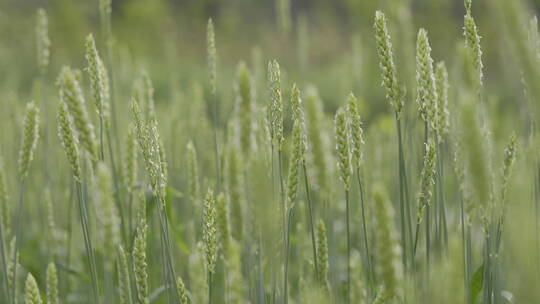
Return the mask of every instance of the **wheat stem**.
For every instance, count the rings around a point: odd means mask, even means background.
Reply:
[[[346,213],[346,223],[347,245],[347,286],[346,303],[350,303],[350,293],[351,289],[350,285],[351,277],[351,273],[350,246],[351,248],[350,239],[350,230],[349,209],[349,190],[345,190]]]
[[[362,185],[360,168],[357,166],[356,170],[359,189],[361,207],[362,219],[362,226],[364,242],[365,252],[365,258],[367,262],[367,273],[368,281],[371,287],[373,287],[373,270],[370,251],[369,248],[369,243],[367,229],[365,210],[364,195],[364,191]]]
[[[6,258],[5,249],[5,240],[3,228],[4,225],[0,224],[0,254],[1,264],[3,271],[3,276],[4,276],[3,280],[4,284],[3,283],[4,293],[6,297],[7,303],[10,303],[10,296],[8,284],[8,275]]]
[[[311,200],[310,190],[309,186],[308,177],[305,159],[304,158],[302,162],[304,177],[304,182],[306,190],[306,194],[310,221],[310,227],[312,244],[313,256],[313,260],[317,262],[317,255],[315,235],[314,228],[314,223],[313,208]],[[316,262],[314,262],[315,273],[315,277],[318,281],[320,275],[318,267]]]
[[[95,303],[100,304],[99,295],[99,291],[98,282],[97,271],[93,249],[91,241],[90,233],[88,223],[88,218],[86,202],[84,198],[82,187],[82,183],[80,181],[76,181],[76,187],[79,203],[80,218],[82,227],[84,240],[87,256],[89,262],[92,282],[92,288],[94,296]]]
[[[17,289],[16,284],[17,286],[17,279],[16,281],[17,275],[17,257],[20,244],[20,239],[22,236],[22,213],[24,201],[25,185],[25,181],[24,179],[19,182],[19,201],[17,207],[16,221],[15,244],[14,249],[15,247],[14,253],[12,257],[13,269],[12,274],[14,279],[13,280],[12,292],[14,304],[16,304],[16,296],[15,296]]]
[[[284,181],[282,169],[282,160],[283,156],[282,150],[278,147],[278,170],[280,186],[280,195],[281,201],[282,217],[283,241],[286,243],[287,239],[287,231],[286,212],[287,214],[286,207],[285,196]],[[285,258],[284,264],[286,264],[287,260],[286,256],[287,252],[286,244],[284,246],[284,260]],[[286,291],[288,283],[286,279],[283,281],[284,287],[284,291]],[[287,304],[288,302],[288,296],[285,292],[284,296],[284,303]]]

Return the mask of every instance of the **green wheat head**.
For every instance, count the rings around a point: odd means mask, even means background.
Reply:
[[[34,157],[34,154],[39,136],[39,110],[34,102],[29,102],[26,107],[26,112],[23,123],[23,130],[21,146],[19,152],[19,157],[18,161],[19,169],[19,178],[21,181],[26,179],[30,165]]]

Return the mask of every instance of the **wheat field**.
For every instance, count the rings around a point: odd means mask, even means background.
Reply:
[[[68,0],[5,0],[0,6],[0,304],[115,303],[126,304],[313,303],[462,303],[467,304],[540,303],[540,164],[538,126],[540,94],[540,38],[536,16],[540,3],[526,0],[402,0],[366,1],[278,0],[272,1]]]

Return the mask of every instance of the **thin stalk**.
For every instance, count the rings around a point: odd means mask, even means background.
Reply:
[[[461,196],[460,201],[460,212],[462,236],[463,263],[464,269],[463,269],[464,277],[465,303],[470,304],[469,279],[468,272],[468,268],[469,262],[467,258],[467,250],[466,245],[467,247],[466,236],[466,227],[465,222],[463,198]]]
[[[4,284],[3,285],[4,290],[4,294],[6,297],[7,303],[11,303],[8,282],[8,275],[6,258],[5,247],[5,240],[4,235],[3,226],[0,222],[0,250],[1,260],[4,278],[3,279]]]
[[[426,206],[425,215],[426,216],[425,223],[425,236],[426,254],[427,272],[429,275],[430,253],[430,226],[431,228],[430,221],[430,215],[431,209],[428,202]],[[427,121],[425,121],[424,126],[424,135],[425,141],[423,141],[427,144],[428,142],[429,130]],[[427,151],[424,151],[424,155],[425,153]]]
[[[170,273],[168,269],[167,257],[165,252],[165,248],[166,246],[164,238],[162,234],[160,234],[160,244],[162,249],[161,252],[162,263],[163,273],[164,279],[168,287],[169,283],[170,285],[169,279],[170,281]],[[171,303],[171,293],[170,288],[166,288],[167,294],[167,303]]]
[[[285,280],[284,287],[284,303],[288,303],[288,268],[289,260],[290,242],[289,238],[292,215],[293,208],[291,207],[288,212],[287,227],[287,233],[286,231],[287,238],[286,240],[285,259],[284,282]]]
[[[485,246],[484,278],[485,278],[484,283],[484,304],[492,304],[492,285],[491,278],[492,280],[491,262],[492,264],[491,257],[491,248],[490,231],[488,231],[486,235],[485,242]]]
[[[367,276],[368,274],[368,280],[371,288],[373,281],[373,271],[371,261],[371,257],[369,249],[369,245],[367,233],[367,228],[365,212],[364,195],[360,174],[360,167],[356,167],[357,178],[359,189],[362,217],[362,225],[365,251],[365,255],[368,267]]]
[[[110,129],[106,128],[106,134],[108,143],[108,149],[111,162],[111,170],[113,179],[114,187],[114,195],[116,204],[119,214],[121,221],[121,230],[123,239],[126,244],[128,240],[125,228],[125,220],[123,206],[120,196],[118,178],[117,174],[115,161],[112,144],[111,135]]]
[[[104,161],[104,146],[103,131],[104,127],[103,126],[103,118],[101,114],[99,116],[99,131],[100,149],[100,161]]]
[[[105,270],[104,275],[105,276],[104,280],[105,286],[105,292],[106,298],[111,299],[115,298],[114,297],[115,289],[113,284],[113,279],[112,279],[114,275],[111,270],[113,268],[109,266],[105,266]],[[108,261],[104,263],[109,263],[113,261]]]
[[[447,248],[448,236],[447,229],[446,210],[446,206],[444,194],[444,172],[443,151],[437,137],[436,159],[437,157],[437,188],[439,204],[439,228],[440,238],[443,243],[443,248]]]
[[[112,129],[115,139],[118,140],[118,129],[117,108],[115,96],[117,96],[116,92],[117,88],[115,84],[116,84],[116,75],[114,72],[115,70],[113,64],[113,51],[114,53],[113,44],[113,39],[112,34],[106,34],[105,37],[106,51],[106,55],[107,65],[110,76],[109,80],[110,88],[110,95],[111,121]],[[117,149],[119,157],[121,157],[121,151]],[[109,144],[112,145],[116,143],[109,140]]]
[[[76,186],[79,203],[80,217],[87,256],[89,262],[92,282],[92,286],[94,297],[95,303],[100,303],[99,296],[99,291],[98,282],[97,271],[94,254],[92,246],[88,224],[88,219],[87,208],[86,203],[83,197],[82,184],[76,181]]]
[[[258,303],[266,304],[266,300],[264,292],[264,280],[262,266],[261,251],[262,253],[262,243],[261,241],[262,237],[261,232],[259,229],[258,238],[258,246],[257,259],[259,279],[258,294]],[[274,291],[272,296],[275,297],[275,281],[274,284]],[[273,302],[274,298],[272,298],[272,303],[275,303]]]
[[[73,221],[72,217],[74,188],[74,179],[72,176],[70,184],[70,191],[68,208],[68,212],[67,235],[67,244],[66,261],[66,265],[67,269],[71,269],[71,257],[72,231],[73,233],[72,225]],[[70,290],[70,286],[69,279],[70,278],[66,277],[65,282],[65,289],[63,289],[67,291]]]
[[[304,174],[304,180],[306,192],[310,222],[311,237],[312,243],[313,257],[315,272],[315,277],[318,282],[319,278],[319,272],[318,267],[316,262],[317,260],[316,242],[315,238],[314,225],[313,209],[312,205],[309,185],[307,172],[306,163],[303,159],[302,163]]]
[[[446,201],[444,195],[444,163],[441,159],[441,168],[440,166],[441,176],[440,178],[441,182],[441,194],[442,210],[441,208],[442,215],[441,213],[442,219],[442,225],[443,239],[445,247],[446,249],[448,246],[448,228],[446,212]]]
[[[346,222],[347,244],[347,287],[346,304],[350,303],[350,277],[351,279],[350,272],[351,269],[350,264],[350,231],[349,210],[349,190],[345,190],[346,210]]]
[[[273,139],[271,139],[271,169],[272,189],[272,201],[274,202],[276,201],[275,196],[275,191],[276,187],[275,182],[275,157]],[[276,272],[274,269],[272,272],[272,295],[271,302],[274,303],[276,298],[277,289],[276,276]]]
[[[128,238],[125,243],[130,244],[134,234],[133,223],[133,195],[132,190],[127,190],[129,191],[128,196],[128,232],[129,230]],[[131,252],[131,247],[130,245],[129,252]]]
[[[210,272],[208,272],[208,303],[211,304],[212,300],[212,273]]]
[[[21,224],[22,220],[22,214],[24,201],[25,185],[25,180],[21,179],[19,186],[19,200],[17,210],[16,219],[15,248],[14,253],[12,257],[13,269],[13,285],[11,294],[13,295],[13,300],[14,304],[15,304],[16,287],[17,283],[16,277],[17,271],[17,253],[19,249],[20,241],[22,234],[22,228]]]
[[[426,253],[426,257],[427,269],[429,273],[430,259],[430,215],[431,209],[429,205],[427,205],[426,208],[425,228],[425,233],[426,239],[425,237]]]
[[[538,217],[539,204],[540,188],[540,179],[539,175],[540,171],[540,167],[537,160],[534,181],[534,190],[533,197],[534,211],[535,231],[540,231],[540,225]],[[538,237],[535,238],[536,248],[536,264],[538,273],[540,273],[540,243],[538,239]]]
[[[282,153],[281,149],[278,148],[278,166],[280,185],[280,192],[282,213],[283,235],[283,239],[285,243],[287,239],[286,224],[286,210],[285,197],[284,182],[282,170]],[[288,303],[288,299],[287,294],[284,294],[284,301],[282,301],[286,304]],[[287,280],[283,281],[284,286],[284,290],[287,290]],[[286,261],[286,248],[284,248],[284,258]]]
[[[419,236],[419,230],[421,229],[420,222],[417,221],[416,226],[414,241],[413,250],[412,260],[414,263],[415,254],[416,256],[417,247]]]
[[[412,242],[412,224],[411,220],[412,216],[411,211],[411,203],[409,194],[407,176],[405,162],[405,158],[403,148],[403,144],[401,143],[401,147],[400,151],[401,157],[401,164],[400,164],[403,183],[405,203],[406,215],[407,237],[408,242]],[[400,130],[400,142],[402,142],[402,136]],[[412,247],[409,243],[410,250],[412,251]],[[413,254],[408,253],[410,257]]]
[[[470,285],[471,280],[472,262],[472,232],[471,234],[472,229],[471,225],[467,225],[466,234],[466,239],[467,243],[466,250],[468,265],[467,263],[468,270],[467,268],[467,272],[469,287]],[[472,302],[472,295],[469,289],[469,296],[471,297],[468,301]]]
[[[396,112],[396,124],[398,136],[398,142],[399,174],[399,191],[400,213],[400,224],[402,233],[401,236],[401,246],[403,249],[402,261],[404,268],[407,268],[407,252],[406,231],[405,199],[404,188],[404,179],[403,156],[402,136],[401,131],[401,124]]]
[[[176,285],[176,274],[174,269],[173,260],[171,252],[171,244],[168,227],[168,222],[166,214],[164,210],[165,202],[163,198],[159,197],[158,200],[158,210],[160,226],[160,231],[163,238],[165,247],[164,248],[166,256],[166,262],[168,266],[169,270],[169,274],[170,276],[168,280],[168,285],[174,288]],[[177,293],[173,292],[174,298],[177,299]]]

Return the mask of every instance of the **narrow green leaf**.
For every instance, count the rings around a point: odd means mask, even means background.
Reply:
[[[476,303],[478,296],[482,290],[484,278],[484,263],[477,268],[472,277],[472,279],[470,285],[471,294],[472,302],[473,304]]]

